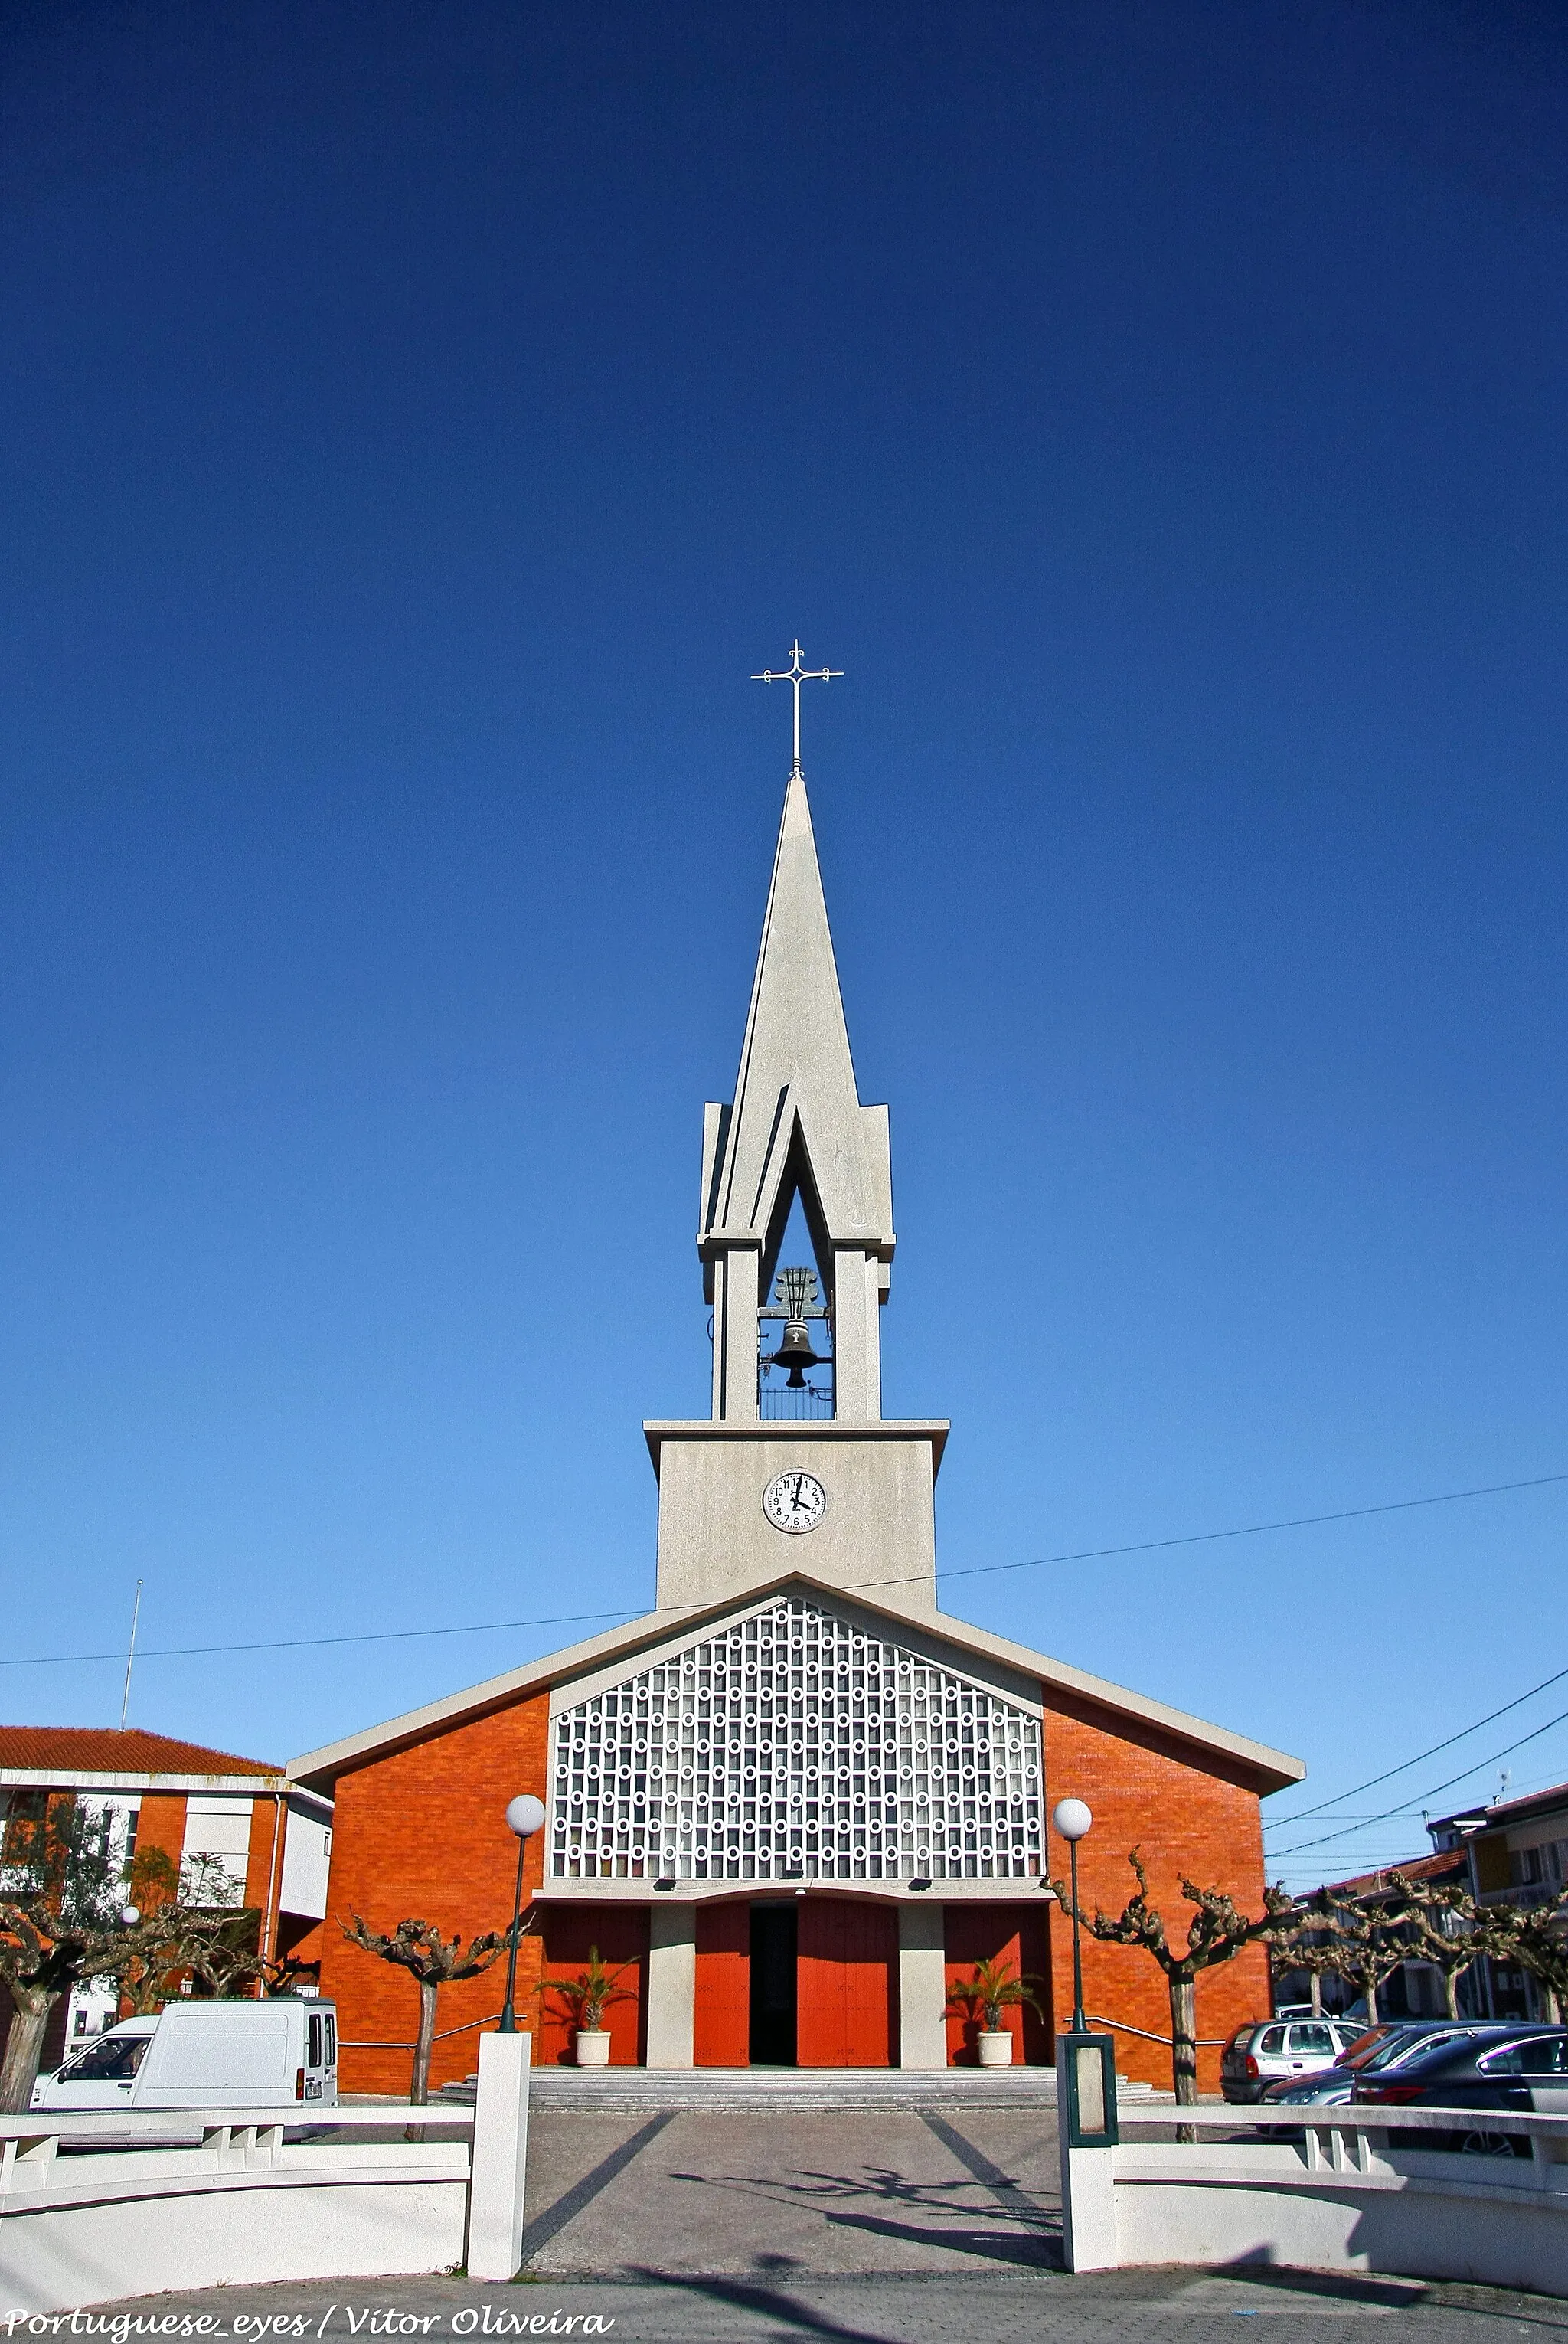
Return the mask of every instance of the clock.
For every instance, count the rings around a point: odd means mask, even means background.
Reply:
[[[780,1531],[800,1533],[814,1530],[823,1519],[828,1497],[822,1483],[808,1472],[794,1470],[779,1474],[767,1485],[763,1494],[763,1510],[768,1520]]]

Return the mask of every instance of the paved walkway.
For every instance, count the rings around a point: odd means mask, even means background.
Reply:
[[[764,2344],[790,2337],[843,2344],[1195,2344],[1235,2335],[1237,2319],[1263,2318],[1270,2344],[1368,2344],[1368,2321],[1379,2344],[1493,2344],[1503,2337],[1568,2341],[1568,2304],[1491,2290],[1323,2274],[1148,2270],[1070,2278],[1061,2272],[1053,2137],[1032,2116],[881,2111],[872,2114],[538,2116],[531,2129],[528,2276],[511,2287],[483,2287],[460,2278],[322,2283],[159,2297],[156,2308],[209,2310],[224,2323],[214,2344],[293,2336],[350,2344],[357,2339],[465,2339],[552,2332],[611,2336],[620,2344]]]

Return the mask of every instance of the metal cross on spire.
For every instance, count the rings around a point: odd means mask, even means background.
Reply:
[[[793,753],[792,776],[801,773],[800,745],[800,711],[799,690],[802,682],[809,680],[828,681],[843,675],[843,671],[832,671],[825,667],[819,671],[807,671],[801,665],[800,647],[797,640],[792,648],[792,662],[790,669],[786,671],[766,671],[752,676],[750,680],[770,683],[775,681],[789,681],[793,688]]]

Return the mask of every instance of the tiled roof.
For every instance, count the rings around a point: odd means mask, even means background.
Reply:
[[[1388,1887],[1392,1872],[1397,1871],[1407,1880],[1440,1880],[1468,1870],[1468,1858],[1462,1849],[1450,1849],[1386,1865],[1378,1871],[1331,1884],[1335,1891],[1349,1895],[1377,1894]]]
[[[0,1769],[129,1775],[251,1775],[275,1777],[283,1774],[282,1767],[139,1729],[0,1725]]]

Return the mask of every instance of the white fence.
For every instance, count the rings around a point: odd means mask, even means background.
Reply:
[[[400,2276],[464,2268],[476,2278],[510,2279],[521,2264],[530,2037],[522,2034],[480,2037],[477,2096],[473,2108],[390,2104],[320,2109],[80,2115],[46,2112],[0,2119],[0,2314],[59,2310],[166,2290],[317,2278]],[[337,2137],[285,2138],[303,2127],[331,2127]],[[408,2123],[421,2127],[423,2140],[402,2137]]]
[[[1071,2148],[1063,2117],[1060,2156],[1067,2268],[1081,2271],[1139,2264],[1270,2265],[1369,2270],[1419,2278],[1468,2280],[1568,2296],[1568,2116],[1344,2107],[1312,2109],[1174,2108],[1121,2110],[1121,2142],[1115,2147]],[[1422,2141],[1466,2134],[1528,2141],[1530,2157],[1459,2151]],[[1139,2137],[1178,2122],[1205,2133],[1249,2133],[1247,2139],[1157,2142]],[[1302,2137],[1280,2138],[1287,2125]]]

